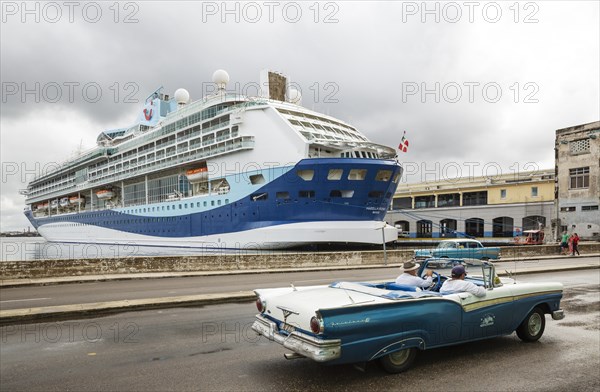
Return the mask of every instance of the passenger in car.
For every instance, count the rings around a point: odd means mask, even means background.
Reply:
[[[417,271],[421,265],[411,260],[403,264],[403,273],[397,277],[395,283],[399,285],[415,286],[422,288],[426,288],[431,286],[433,282],[432,277],[432,271],[428,269],[425,271],[426,279],[417,276]]]
[[[484,297],[486,294],[486,290],[482,287],[478,286],[471,282],[465,281],[466,272],[464,266],[458,265],[453,267],[451,273],[451,279],[446,280],[442,285],[439,292],[443,295],[455,293],[466,292],[470,293],[478,297]]]

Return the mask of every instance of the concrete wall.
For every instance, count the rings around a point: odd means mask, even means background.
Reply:
[[[63,260],[9,261],[0,263],[0,275],[3,280],[11,279],[42,278],[69,276],[165,272],[220,271],[282,268],[297,269],[315,267],[338,267],[383,265],[384,261],[383,251],[365,251],[361,252],[302,253],[286,254],[262,254],[166,257],[162,256],[148,257],[137,257],[117,259],[77,259]],[[502,247],[502,258],[523,258],[559,254],[558,245],[547,245],[543,246]],[[387,251],[389,265],[397,265],[413,257],[413,249]],[[600,252],[600,243],[580,244],[581,255]]]

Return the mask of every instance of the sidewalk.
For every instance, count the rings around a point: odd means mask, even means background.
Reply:
[[[9,325],[21,323],[35,322],[54,321],[78,318],[94,317],[118,312],[177,307],[237,302],[250,302],[256,297],[252,291],[231,292],[171,297],[166,297],[66,305],[32,308],[13,309],[0,311],[0,325]],[[386,265],[361,266],[341,268],[337,267],[267,270],[225,271],[213,271],[177,273],[138,274],[134,277],[128,275],[110,276],[101,275],[85,277],[70,277],[54,279],[46,279],[26,280],[29,282],[9,285],[8,281],[4,281],[2,287],[11,287],[29,285],[51,284],[122,279],[143,279],[190,276],[201,276],[231,274],[266,273],[348,269],[383,268],[395,267],[400,264],[390,264]],[[577,257],[553,256],[540,257],[526,261],[519,259],[508,259],[496,262],[498,276],[506,276],[514,274],[515,260],[518,264],[517,275],[550,272],[589,269],[600,269],[600,255],[585,255],[585,257],[597,257],[593,262],[577,262]],[[568,265],[536,268],[534,260],[565,259],[571,260]]]

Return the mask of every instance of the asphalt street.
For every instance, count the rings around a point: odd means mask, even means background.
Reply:
[[[17,309],[126,300],[182,296],[199,294],[226,293],[238,291],[250,291],[257,288],[288,286],[292,283],[297,286],[326,284],[340,280],[359,281],[394,280],[400,272],[399,267],[351,270],[336,270],[251,274],[239,274],[151,279],[141,279],[39,286],[0,288],[0,310]],[[576,263],[581,264],[598,265],[598,257],[578,257],[572,258],[539,260],[533,259],[496,263],[497,273],[508,271],[525,272],[532,269],[567,267]]]
[[[554,321],[547,315],[546,332],[539,342],[531,344],[522,343],[515,334],[490,340],[421,352],[411,370],[400,375],[387,375],[373,362],[362,372],[350,365],[324,366],[306,359],[288,361],[283,358],[284,348],[263,338],[258,338],[250,328],[255,312],[254,304],[224,304],[193,308],[179,308],[122,313],[100,318],[59,322],[15,325],[0,328],[0,384],[2,390],[87,391],[107,390],[148,391],[181,390],[252,390],[350,390],[444,390],[459,391],[555,390],[597,391],[600,386],[600,270],[586,270],[521,276],[521,281],[562,281],[565,285],[565,295],[561,304],[567,316],[564,320]]]

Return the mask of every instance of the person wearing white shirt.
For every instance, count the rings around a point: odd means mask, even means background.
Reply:
[[[396,279],[395,283],[401,285],[413,286],[421,288],[427,288],[431,286],[433,282],[432,275],[432,271],[428,269],[425,272],[426,278],[424,279],[418,276],[417,275],[417,271],[421,265],[412,261],[408,261],[403,264],[403,273]]]
[[[452,278],[445,281],[440,288],[440,292],[442,295],[456,293],[467,292],[472,294],[478,297],[483,297],[486,295],[486,291],[483,287],[475,285],[474,283],[470,282],[464,280],[466,273],[464,266],[458,265],[453,267],[451,273]]]

